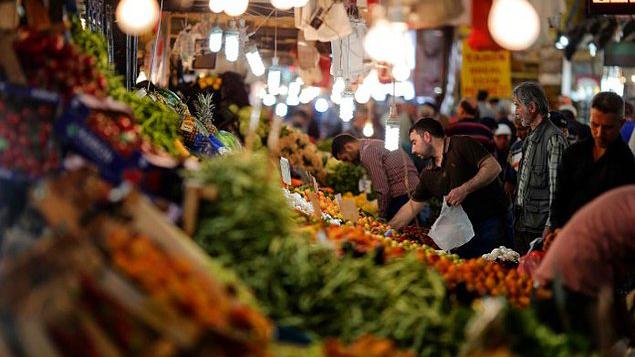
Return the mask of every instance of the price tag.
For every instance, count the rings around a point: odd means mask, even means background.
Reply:
[[[190,116],[186,116],[183,120],[181,125],[180,130],[189,133],[193,132],[195,124],[194,118]]]
[[[320,206],[318,197],[316,193],[312,192],[310,195],[310,198],[314,213],[314,214],[318,220],[322,218],[322,214]]]
[[[290,166],[289,162],[286,158],[282,157],[280,159],[280,165],[282,180],[286,185],[291,185],[291,179]]]
[[[343,215],[346,221],[347,220],[353,222],[357,222],[358,218],[358,211],[354,200],[349,198],[344,198],[341,205],[341,210]]]
[[[337,203],[341,210],[342,202],[342,195],[339,193],[335,195],[335,198]]]

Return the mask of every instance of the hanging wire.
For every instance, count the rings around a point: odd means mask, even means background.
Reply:
[[[277,58],[277,21],[275,21],[274,24],[274,58]],[[276,18],[277,18],[277,10],[274,10]]]
[[[158,46],[158,42],[161,31],[162,17],[163,10],[164,0],[161,0],[160,5],[159,19],[153,52],[153,54],[151,58],[149,71],[150,75],[148,79],[147,91],[149,92],[150,90],[150,85],[151,85],[154,66],[154,62],[157,54]]]

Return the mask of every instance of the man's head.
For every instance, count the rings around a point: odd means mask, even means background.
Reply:
[[[478,90],[477,95],[477,101],[480,102],[485,102],[487,99],[489,95],[489,94],[487,90]]]
[[[429,102],[425,102],[424,104],[419,107],[418,116],[419,118],[423,118],[428,117],[433,118],[437,116],[438,112],[437,108],[434,104]]]
[[[457,115],[459,120],[472,119],[478,119],[479,115],[478,105],[474,99],[475,98],[466,97],[461,100],[457,108]]]
[[[497,150],[501,152],[508,150],[510,146],[511,142],[511,136],[512,132],[508,125],[504,124],[499,124],[494,134],[494,142]]]
[[[606,148],[615,140],[619,137],[621,128],[624,122],[624,101],[620,96],[612,92],[600,92],[594,96],[591,104],[590,123],[591,132],[596,146],[602,148]]]
[[[332,146],[332,154],[336,159],[347,162],[356,164],[359,163],[360,157],[360,144],[359,140],[352,136],[348,134],[340,134],[333,139]]]
[[[519,117],[523,126],[530,127],[539,123],[540,118],[547,118],[549,109],[547,98],[543,89],[540,85],[534,82],[523,82],[514,88],[512,96],[512,100],[515,107],[515,116]]]
[[[424,118],[417,121],[417,123],[409,130],[409,136],[412,147],[412,153],[423,158],[429,158],[434,156],[434,149],[432,143],[436,140],[442,140],[445,136],[444,130],[441,124],[433,118]]]

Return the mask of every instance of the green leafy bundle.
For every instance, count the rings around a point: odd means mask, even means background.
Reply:
[[[332,187],[336,193],[343,193],[350,192],[357,196],[360,193],[359,188],[359,180],[363,178],[365,171],[363,167],[344,162],[339,161],[335,164],[331,165],[327,165],[327,171],[326,182],[327,186]]]
[[[106,77],[108,93],[113,99],[123,102],[129,105],[141,126],[141,133],[155,145],[169,153],[175,155],[180,154],[175,145],[178,138],[178,129],[179,117],[177,113],[163,104],[153,101],[147,97],[140,97],[126,89],[120,76],[116,76],[112,65],[108,62],[107,45],[103,36],[82,28],[78,19],[74,19],[71,28],[72,40],[85,54],[92,55],[96,61],[96,67]]]

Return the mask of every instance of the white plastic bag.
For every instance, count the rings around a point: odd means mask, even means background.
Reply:
[[[439,216],[431,228],[428,234],[438,246],[440,248],[446,251],[462,246],[471,240],[475,235],[473,227],[467,215],[461,206],[448,206],[444,198],[442,208]]]

